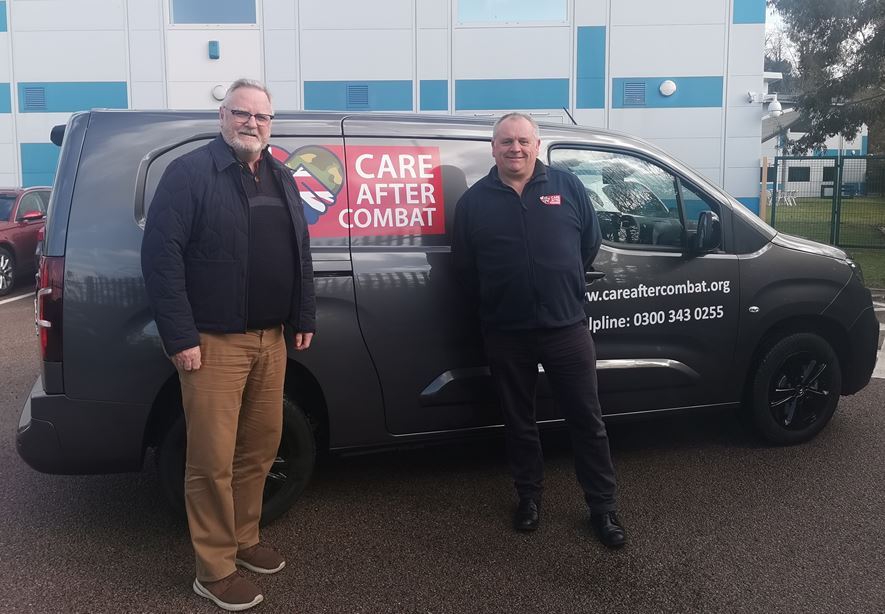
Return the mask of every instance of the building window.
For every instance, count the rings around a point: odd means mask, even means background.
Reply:
[[[771,182],[775,180],[775,167],[770,165],[767,168],[766,181]],[[762,169],[760,169],[760,182],[762,178]]]
[[[788,168],[788,182],[810,182],[810,167],[805,166],[803,167],[792,167]]]
[[[566,22],[568,17],[566,0],[508,0],[504,2],[497,0],[458,0],[458,20],[461,24],[484,23],[504,23],[547,22]]]
[[[257,24],[256,4],[255,0],[171,0],[171,23],[177,24]]]
[[[836,177],[836,169],[833,165],[828,167],[824,167],[823,170],[822,181],[831,182],[835,181]]]

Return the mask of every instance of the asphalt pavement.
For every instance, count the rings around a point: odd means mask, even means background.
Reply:
[[[546,438],[547,476],[541,528],[532,535],[515,534],[509,526],[514,503],[500,439],[380,454],[326,459],[302,499],[284,517],[265,529],[262,536],[287,556],[287,568],[274,576],[257,578],[266,597],[255,613],[714,612],[885,612],[885,379],[875,379],[857,395],[844,398],[830,426],[812,442],[794,447],[768,447],[744,430],[732,413],[707,414],[609,426],[612,450],[620,482],[621,516],[628,530],[629,544],[621,551],[608,551],[591,537],[566,438],[558,433]],[[15,432],[22,404],[39,370],[31,302],[29,298],[0,304],[0,485],[0,613],[221,612],[191,592],[192,562],[185,521],[172,513],[163,502],[150,456],[142,473],[101,476],[49,476],[32,471],[15,453]]]

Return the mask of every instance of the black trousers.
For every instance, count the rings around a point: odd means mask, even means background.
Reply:
[[[616,480],[597,392],[596,359],[595,346],[585,323],[579,323],[569,327],[512,331],[484,329],[484,338],[489,365],[498,394],[505,420],[508,461],[519,498],[540,498],[543,486],[543,459],[535,412],[535,399],[539,362],[543,366],[556,401],[569,427],[574,453],[576,475],[592,512],[616,511]]]

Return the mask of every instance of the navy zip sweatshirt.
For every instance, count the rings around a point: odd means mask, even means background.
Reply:
[[[579,179],[569,172],[545,166],[540,160],[536,160],[533,174],[520,195],[500,180],[496,167],[463,194],[456,207],[452,250],[455,268],[470,298],[478,301],[480,318],[485,326],[503,330],[522,330],[568,326],[584,320],[585,271],[589,271],[600,246],[601,236],[595,212]]]

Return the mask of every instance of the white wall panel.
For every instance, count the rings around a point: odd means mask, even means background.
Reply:
[[[69,113],[22,113],[17,116],[16,120],[17,124],[18,140],[21,143],[46,143],[50,142],[50,134],[51,130],[55,125],[66,124],[71,114]]]
[[[722,139],[716,135],[708,137],[684,138],[654,138],[653,143],[692,168],[709,167],[711,164],[720,162],[722,149]]]
[[[721,135],[723,116],[723,110],[719,108],[695,108],[689,109],[610,109],[610,128],[646,138],[707,138]]]
[[[741,137],[753,137],[757,139],[761,139],[761,124],[763,112],[761,104],[757,106],[739,107],[729,108],[727,114],[727,132],[728,138]]]
[[[448,16],[451,9],[450,1],[446,0],[417,0],[417,22],[418,28],[447,28],[448,24]]]
[[[765,28],[764,24],[733,24],[731,28],[729,46],[729,73],[733,75],[762,75],[764,60],[763,56]]]
[[[558,78],[570,78],[571,39],[569,27],[508,28],[459,28],[454,30],[453,67],[454,79]]]
[[[382,30],[402,28],[411,29],[413,21],[412,14],[413,0],[384,0],[383,9],[376,2],[345,0],[311,0],[300,3],[300,18],[302,30],[317,29],[331,29],[335,30],[354,29],[373,29]]]
[[[761,142],[759,137],[729,137],[726,142],[726,165],[728,168],[747,167],[758,168],[760,164],[761,148]]]
[[[125,0],[33,0],[26,2],[14,1],[8,3],[12,10],[11,24],[16,32],[58,30],[81,30],[86,31],[116,29],[123,29],[126,25],[124,6]],[[146,4],[150,0],[144,0]]]
[[[165,101],[164,86],[163,82],[145,82],[133,81],[130,85],[130,108],[135,109],[148,109],[152,110],[165,108]]]
[[[418,79],[446,79],[448,75],[448,45],[449,39],[448,30],[430,29],[419,29],[417,33],[418,57]]]
[[[412,79],[412,30],[311,30],[302,32],[302,80],[345,80],[349,79],[378,80]]]
[[[616,0],[611,3],[611,25],[648,25],[707,24],[724,24],[726,21],[728,4],[728,0],[679,0],[675,2],[658,0]],[[576,0],[579,5],[583,0]]]
[[[575,24],[579,26],[592,25],[606,25],[606,10],[607,0],[576,0],[574,10],[575,11],[574,20]]]
[[[223,81],[230,82],[239,77],[246,76],[258,79],[262,77],[261,60],[261,33],[257,30],[181,30],[168,30],[166,35],[167,47],[167,77],[170,82],[205,81]],[[220,59],[211,61],[208,57],[208,40],[219,40]]]
[[[576,122],[581,126],[605,128],[605,109],[576,109],[573,113]]]
[[[297,110],[301,109],[300,100],[300,87],[298,81],[274,81],[268,80],[267,86],[271,93],[275,112]]]
[[[726,167],[724,189],[733,196],[738,197],[758,197],[760,192],[760,168],[758,165],[751,168],[737,168],[729,166]]]
[[[221,85],[226,89],[235,78],[243,77],[257,79],[261,79],[259,74],[239,74],[234,77],[216,81],[202,81],[170,82],[167,87],[168,109],[218,109],[220,102],[214,99],[211,94],[211,89],[217,85]]]
[[[298,79],[298,53],[297,36],[295,30],[265,30],[264,35],[264,55],[266,80],[289,81]]]
[[[296,21],[297,3],[290,0],[263,0],[263,22],[265,30],[295,30],[296,26]]]
[[[130,80],[135,81],[160,81],[164,80],[163,71],[163,46],[162,35],[159,30],[138,30],[129,32],[130,58]]]
[[[165,27],[160,3],[165,0],[127,0],[127,14],[129,27],[130,31],[139,30],[147,30],[160,29]]]
[[[16,173],[12,172],[0,172],[0,185],[7,186],[17,186],[21,184],[21,182]],[[4,164],[13,164],[15,159],[8,155],[6,149],[0,146],[0,168]],[[9,162],[3,160],[8,156]],[[14,151],[14,148],[9,148],[9,151]]]
[[[12,114],[2,113],[4,114],[0,114],[0,144],[7,143],[14,143],[14,131]]]
[[[724,53],[725,25],[701,25],[695,26],[612,26],[611,31],[610,71],[612,77],[651,76],[708,76],[723,75],[725,70]],[[755,56],[761,59],[761,46]]]
[[[15,32],[14,68],[16,81],[125,81],[127,73],[125,36],[123,30],[83,32],[79,31],[53,32],[50,36],[43,32]]]

